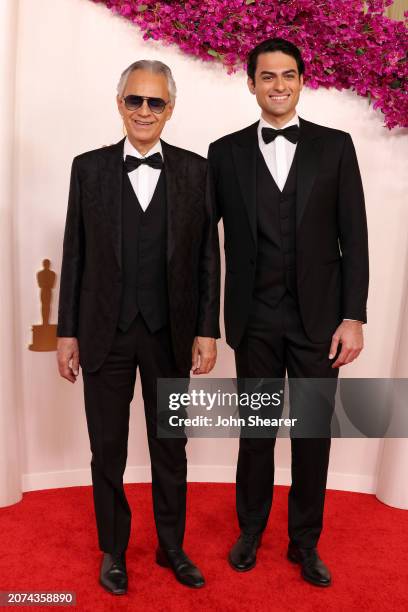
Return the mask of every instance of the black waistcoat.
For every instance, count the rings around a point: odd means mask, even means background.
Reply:
[[[283,191],[280,191],[271,174],[260,150],[258,148],[257,171],[257,195],[256,199],[257,213],[257,250],[256,273],[253,297],[255,309],[259,303],[271,307],[275,307],[287,291],[297,298],[296,278],[296,152]]]
[[[168,319],[168,310],[166,236],[166,195],[164,170],[162,170],[153,196],[145,212],[141,207],[126,171],[123,174],[122,229],[122,291],[121,306],[118,327],[125,332],[139,312],[151,332],[155,332],[166,324]]]

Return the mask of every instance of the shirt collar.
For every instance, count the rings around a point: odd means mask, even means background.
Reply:
[[[261,139],[261,132],[262,128],[266,127],[268,128],[277,129],[279,128],[276,128],[269,123],[261,116],[259,122],[258,129],[258,133]],[[279,129],[283,129],[292,125],[298,125],[299,127],[299,117],[296,112],[296,114],[287,123],[280,128]]]
[[[140,158],[146,157],[155,153],[160,153],[163,158],[161,142],[160,139],[145,155],[141,155],[139,151],[131,144],[130,140],[126,137],[124,142],[123,155],[124,160],[128,154],[129,155]]]

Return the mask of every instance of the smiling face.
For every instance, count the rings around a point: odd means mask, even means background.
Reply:
[[[171,117],[174,106],[169,102],[162,113],[156,113],[151,111],[146,100],[143,101],[143,105],[136,110],[128,110],[125,105],[123,98],[129,95],[133,95],[160,98],[166,102],[170,100],[168,88],[167,79],[164,74],[156,74],[146,70],[137,69],[130,74],[124,91],[121,97],[117,96],[117,102],[119,111],[123,119],[124,124],[129,139],[133,146],[143,155],[153,147],[159,139],[162,131],[166,122]]]
[[[265,120],[279,128],[286,124],[295,114],[300,92],[303,86],[303,76],[299,72],[295,58],[280,51],[260,53],[257,59],[257,64],[254,82],[249,76],[248,86],[252,94],[256,95],[257,101],[262,110],[262,115]]]

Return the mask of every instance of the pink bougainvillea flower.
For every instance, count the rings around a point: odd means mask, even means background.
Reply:
[[[229,74],[246,68],[246,58],[249,50],[264,39],[276,36],[284,37],[300,47],[306,65],[305,84],[314,89],[321,87],[334,87],[339,90],[350,89],[373,102],[373,108],[382,110],[387,128],[408,127],[408,59],[407,12],[404,21],[394,21],[384,16],[384,10],[394,0],[367,0],[364,7],[361,0],[273,0],[190,0],[186,1],[158,0],[91,0],[103,3],[114,12],[136,24],[142,30],[144,39],[159,40],[166,44],[175,43],[186,53],[199,57],[203,60],[221,62]]]

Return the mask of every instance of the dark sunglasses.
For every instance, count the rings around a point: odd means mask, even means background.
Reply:
[[[159,114],[163,112],[166,106],[170,102],[156,97],[150,97],[135,95],[130,94],[123,98],[126,108],[131,111],[136,110],[142,107],[144,100],[146,100],[149,108],[153,113]]]

